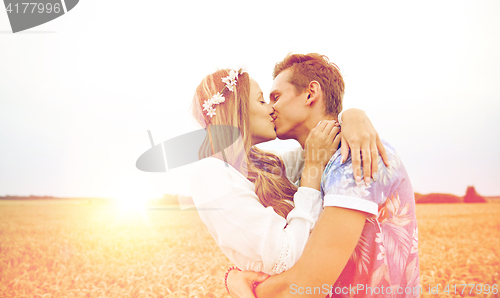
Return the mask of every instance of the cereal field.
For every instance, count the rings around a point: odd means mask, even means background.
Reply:
[[[219,250],[195,211],[177,211],[173,208],[158,207],[140,212],[124,211],[112,205],[72,204],[38,204],[10,205],[3,202],[0,206],[0,297],[227,297],[222,281],[225,269],[232,264]],[[483,291],[486,285],[500,284],[500,204],[491,203],[487,204],[457,204],[417,205],[419,229],[419,250],[421,270],[421,282],[425,297],[440,297],[445,285],[457,285],[458,296],[500,297],[500,294],[478,294],[479,286],[470,293],[471,285],[464,292],[462,284],[480,284]],[[439,285],[439,294],[428,294],[428,288]]]

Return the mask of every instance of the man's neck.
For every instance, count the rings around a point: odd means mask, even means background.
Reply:
[[[311,130],[316,127],[319,122],[323,120],[335,120],[339,119],[337,114],[333,115],[322,115],[324,114],[318,115],[317,113],[317,116],[315,116],[309,117],[307,121],[305,121],[302,128],[296,136],[296,140],[299,142],[303,149],[305,149],[305,142]]]

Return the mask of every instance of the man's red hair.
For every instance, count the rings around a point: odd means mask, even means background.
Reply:
[[[296,92],[298,94],[305,92],[311,81],[317,81],[320,85],[324,94],[325,112],[328,115],[338,115],[342,109],[342,103],[345,87],[345,85],[338,66],[329,61],[328,57],[315,53],[307,54],[289,54],[280,62],[275,65],[273,75],[273,79],[286,69],[291,68],[292,72],[290,79],[290,83],[295,86]]]

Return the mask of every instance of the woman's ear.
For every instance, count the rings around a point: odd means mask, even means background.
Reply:
[[[306,105],[310,105],[317,101],[319,98],[322,90],[321,89],[321,85],[316,81],[311,81],[308,86],[307,93],[308,91],[308,96],[306,101]]]

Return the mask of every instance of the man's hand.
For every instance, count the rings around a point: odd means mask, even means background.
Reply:
[[[261,272],[247,271],[231,270],[228,275],[227,280],[227,286],[229,290],[231,297],[236,298],[255,298],[254,289],[255,285],[262,282],[267,279],[269,275]]]
[[[360,154],[362,158],[364,173],[364,179],[366,183],[370,183],[370,177],[377,181],[378,161],[379,152],[387,168],[389,165],[389,158],[376,130],[364,111],[357,109],[350,109],[343,112],[342,117],[341,148],[342,162],[346,161],[348,157],[350,148],[354,177],[357,182],[361,182],[361,159]]]

